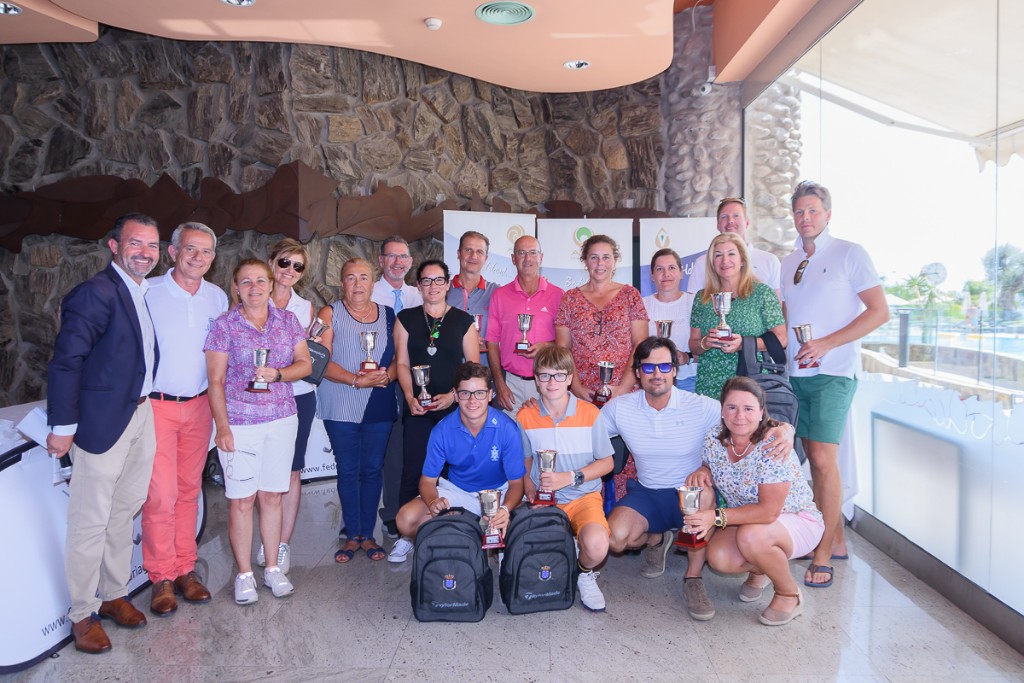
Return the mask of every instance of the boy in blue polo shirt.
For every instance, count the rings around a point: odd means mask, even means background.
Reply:
[[[476,514],[481,514],[478,492],[487,489],[502,490],[502,504],[490,523],[504,533],[509,521],[509,512],[522,501],[526,473],[518,425],[501,411],[490,407],[489,402],[493,398],[492,381],[489,369],[473,362],[467,362],[456,369],[455,384],[458,409],[440,421],[431,433],[419,486],[420,496],[403,506],[395,519],[403,537],[414,538],[418,529],[424,522],[451,507],[461,507]],[[448,478],[439,476],[447,463]]]

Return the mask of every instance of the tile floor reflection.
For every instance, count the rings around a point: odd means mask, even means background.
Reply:
[[[862,682],[957,681],[1024,681],[1024,658],[861,538],[850,533],[851,560],[836,562],[836,582],[830,589],[804,589],[806,613],[788,626],[768,629],[756,619],[771,597],[770,589],[758,603],[740,603],[735,597],[743,578],[705,573],[705,580],[718,613],[711,622],[695,622],[687,616],[681,590],[685,555],[671,554],[665,576],[651,580],[639,577],[639,556],[611,557],[598,580],[609,602],[606,613],[592,614],[580,606],[564,611],[510,617],[497,597],[485,620],[477,624],[420,624],[412,617],[408,587],[411,562],[399,565],[371,561],[362,554],[343,567],[333,563],[341,512],[333,483],[306,484],[292,558],[293,597],[278,600],[262,588],[258,604],[242,608],[232,602],[233,569],[226,533],[226,503],[221,489],[207,487],[209,509],[198,569],[215,596],[212,604],[195,606],[179,602],[179,611],[136,632],[107,626],[115,649],[105,656],[82,655],[69,646],[26,672],[2,678],[14,681],[218,681],[512,681],[684,681],[688,683],[764,681],[852,681]],[[135,598],[140,608],[148,608],[149,588]],[[793,573],[802,579],[805,562],[793,562]]]

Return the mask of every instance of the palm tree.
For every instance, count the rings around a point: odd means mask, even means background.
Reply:
[[[1014,245],[1007,243],[990,249],[983,258],[983,263],[987,277],[996,284],[996,292],[997,310],[1001,312],[1001,317],[1007,317],[1007,313],[1015,313],[1018,309],[1017,296],[1024,288],[1024,250]]]

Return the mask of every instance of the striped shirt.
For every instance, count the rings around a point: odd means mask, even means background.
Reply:
[[[612,399],[601,411],[600,420],[604,422],[610,436],[621,435],[635,462],[639,482],[646,488],[655,489],[673,488],[685,484],[686,476],[701,467],[705,433],[720,422],[721,408],[717,400],[673,388],[668,405],[660,412],[649,405],[645,391],[639,391]]]
[[[600,412],[593,404],[580,400],[570,394],[565,416],[556,423],[542,402],[533,407],[521,409],[517,415],[525,456],[534,458],[529,477],[539,486],[540,476],[538,459],[533,455],[539,450],[557,450],[554,469],[557,473],[579,470],[597,460],[612,455],[614,450],[604,423],[598,419]],[[568,486],[556,491],[556,504],[566,504],[586,494],[599,491],[601,487],[601,479],[594,479],[576,487]]]
[[[395,318],[391,308],[377,304],[377,318],[365,324],[354,319],[340,300],[332,305],[332,323],[333,337],[331,361],[351,372],[358,372],[361,362],[366,358],[359,339],[359,331],[377,331],[376,345],[370,356],[378,362],[380,368],[386,368],[394,362],[394,352],[393,331]],[[357,423],[392,422],[397,415],[397,402],[393,386],[357,389],[349,385],[325,379],[317,390],[317,417],[326,420]]]

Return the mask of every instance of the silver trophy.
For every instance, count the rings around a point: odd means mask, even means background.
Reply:
[[[557,450],[538,450],[536,453],[539,471],[542,473],[554,473],[557,454]],[[554,491],[548,490],[542,487],[538,488],[533,504],[538,505],[554,505],[556,504]]]
[[[307,329],[307,338],[312,340],[321,337],[323,333],[328,327],[326,323],[318,317],[314,317]]]
[[[498,511],[500,505],[501,491],[497,489],[488,489],[478,492],[482,515],[488,519],[487,524],[482,539],[482,549],[499,548],[504,548],[505,546],[500,530],[491,525],[491,520]]]
[[[429,407],[432,401],[432,398],[426,388],[430,381],[430,365],[419,365],[411,368],[414,381],[417,386],[421,387],[421,391],[417,399],[420,405],[424,407]]]
[[[365,353],[365,359],[360,363],[360,371],[368,371],[377,370],[379,366],[377,362],[372,358],[372,352],[376,346],[377,331],[368,331],[364,330],[359,332],[360,341],[360,345]]]
[[[267,367],[269,357],[270,349],[258,348],[253,350],[253,361],[256,369]],[[246,391],[254,393],[265,393],[270,391],[269,382],[259,380],[258,376],[254,375],[254,379],[248,383]]]
[[[798,324],[793,327],[798,343],[802,346],[813,339],[811,324]],[[820,366],[820,359],[816,359],[812,362],[801,361],[797,364],[800,369],[815,368]]]
[[[684,516],[697,513],[700,505],[700,495],[704,488],[695,486],[676,486],[679,498],[681,510]],[[695,550],[704,547],[707,543],[707,539],[698,539],[695,533],[684,523],[677,536],[675,543],[677,547],[688,550]]]
[[[532,314],[522,313],[518,315],[518,326],[522,334],[522,339],[516,343],[514,352],[517,354],[523,354],[528,352],[530,344],[527,338],[527,333],[530,329],[532,325]]]
[[[597,361],[601,386],[596,393],[594,401],[596,405],[602,406],[610,400],[612,391],[610,385],[612,381],[615,367],[615,363],[610,361]]]
[[[720,315],[720,321],[717,327],[717,338],[727,340],[734,338],[731,329],[726,321],[726,316],[731,310],[731,292],[721,292],[712,294],[713,309]]]
[[[670,338],[672,329],[673,321],[671,320],[654,320],[657,336],[663,338]]]

